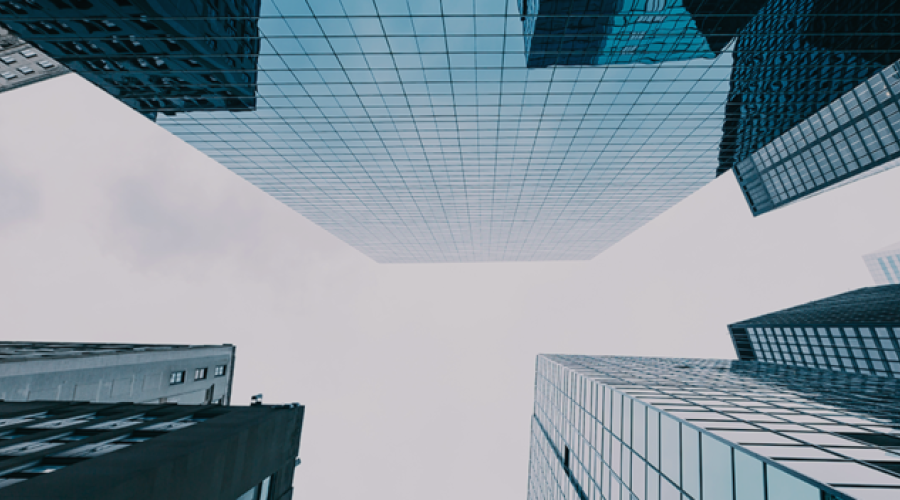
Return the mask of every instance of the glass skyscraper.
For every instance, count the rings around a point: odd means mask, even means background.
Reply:
[[[141,112],[203,152],[379,262],[448,262],[592,258],[733,166],[756,215],[883,166],[895,153],[895,98],[887,93],[895,73],[884,66],[900,57],[896,42],[897,3],[812,0],[726,1],[682,0],[576,1],[312,0],[231,0],[217,3],[121,0],[35,0],[31,2],[0,2],[0,22]],[[814,128],[818,142],[806,145],[793,135]]]
[[[768,363],[740,361],[543,355],[538,357],[532,429],[528,500],[560,499],[591,500],[892,500],[900,496],[900,380]]]
[[[169,114],[197,110],[220,110],[243,111],[255,109],[259,41],[257,23],[260,7],[259,0],[222,0],[205,2],[197,0],[31,0],[24,2],[0,2],[0,21],[58,61],[151,119],[156,119],[158,111]]]
[[[863,256],[864,261],[869,271],[876,283],[880,285],[891,284],[900,284],[900,242],[882,249],[877,252]]]
[[[542,68],[555,65],[599,65],[661,62],[698,58],[711,58],[716,55],[681,1],[656,0],[619,2],[604,1],[592,2],[569,0],[519,0],[519,8],[523,17],[527,66],[531,68]]]
[[[729,330],[739,358],[779,364],[802,366],[881,376],[900,377],[900,285],[887,285],[856,290],[729,325]]]

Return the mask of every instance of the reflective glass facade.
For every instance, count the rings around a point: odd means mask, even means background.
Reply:
[[[900,58],[895,42],[897,3],[815,0],[726,0],[532,1],[276,0],[229,0],[214,4],[157,0],[35,0],[31,2],[0,1],[0,20],[30,42],[54,48],[53,56],[147,115],[160,114],[157,123],[379,262],[444,262],[590,259],[713,179],[715,175],[745,160]],[[835,128],[856,152],[849,126],[865,142],[875,135],[881,151],[867,150],[866,164],[835,166],[833,175],[845,180],[888,159],[893,147],[881,138],[894,110],[885,102],[881,114]],[[756,214],[795,199],[782,181],[786,199],[765,187],[768,168],[777,173],[782,164],[738,171]],[[823,171],[821,184],[804,185],[803,196],[835,185]],[[749,197],[762,185],[770,201]]]
[[[607,1],[551,0],[519,0],[519,8],[523,17],[527,66],[531,68],[543,68],[555,65],[596,65],[650,63],[697,58],[711,58],[716,55],[698,29],[690,13],[681,0],[640,0],[619,2]],[[693,2],[699,7],[702,2]]]
[[[835,499],[886,500],[900,496],[900,404],[895,396],[900,390],[899,380],[760,363],[736,361],[543,355],[538,357],[529,478],[529,500],[557,499],[748,500],[824,500]]]
[[[219,0],[206,2],[199,0],[30,0],[23,2],[0,1],[0,22],[60,62],[138,111],[153,119],[161,112],[169,114],[197,110],[223,110],[242,111],[255,109],[259,43],[257,23],[260,7],[259,0]]]
[[[865,288],[729,325],[729,331],[740,359],[844,371],[870,375],[900,377],[900,284]]]
[[[900,284],[900,243],[885,248],[877,252],[863,256],[866,265],[875,282],[880,285],[891,284]]]
[[[167,117],[162,113],[182,108],[161,108],[157,123],[379,262],[443,262],[590,259],[715,178],[723,109],[730,66],[728,57],[606,67],[527,69],[521,18],[516,1],[461,2],[382,0],[263,0],[260,11],[257,104],[255,111],[195,111]],[[155,44],[146,56],[171,57],[169,50]],[[154,36],[140,37],[148,48]],[[88,13],[80,11],[73,19],[85,19]],[[171,35],[176,42],[188,37]]]
[[[892,166],[885,163],[900,157],[900,98],[900,62],[884,69],[738,163],[735,167],[735,174],[754,213],[759,214],[817,192],[834,188],[849,180],[857,180]]]

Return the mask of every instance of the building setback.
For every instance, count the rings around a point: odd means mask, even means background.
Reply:
[[[882,249],[877,252],[863,256],[863,259],[876,284],[882,285],[891,284],[900,284],[900,242]]]
[[[895,379],[746,361],[542,355],[538,357],[532,427],[528,500],[578,500],[599,499],[684,500],[887,500],[900,496],[900,383]]]
[[[235,355],[235,347],[231,345],[170,345],[25,342],[0,342],[0,401],[34,401],[38,400],[61,401],[159,403],[172,402],[183,404],[230,404]]]
[[[33,402],[22,403],[0,402],[0,498],[55,500],[157,499],[182,500],[289,500],[292,496],[292,482],[298,454],[304,408],[297,404],[279,406],[261,405],[244,407]]]
[[[900,285],[864,288],[732,324],[728,327],[739,359],[834,370],[880,376],[900,377]]]

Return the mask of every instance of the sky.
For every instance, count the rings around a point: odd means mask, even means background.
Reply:
[[[900,169],[890,170],[753,219],[731,173],[722,176],[591,261],[470,264],[378,264],[74,74],[68,75],[0,95],[0,330],[8,340],[236,344],[234,403],[247,404],[252,394],[263,393],[266,403],[301,402],[307,409],[295,482],[296,498],[458,499],[463,498],[521,499],[525,497],[535,356],[540,353],[734,358],[726,324],[873,283],[860,256],[900,241]]]

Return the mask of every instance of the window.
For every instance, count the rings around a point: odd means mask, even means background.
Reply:
[[[4,56],[0,58],[1,61],[7,64],[12,64],[16,62],[16,58],[15,58],[11,56]]]
[[[20,52],[20,54],[27,58],[31,58],[37,56],[37,53],[32,50],[28,49]]]
[[[55,67],[56,65],[52,62],[48,60],[43,60],[45,61],[39,61],[38,63],[42,68],[46,69],[50,69]]]
[[[185,377],[185,371],[177,371],[171,373],[170,378],[170,385],[180,384],[184,383]]]
[[[18,68],[19,69],[17,70],[23,74],[30,74],[35,72],[35,70],[27,66],[25,66]]]
[[[207,368],[203,367],[205,368],[199,368],[195,369],[194,380],[203,380],[207,378]]]
[[[214,376],[218,377],[226,375],[225,374],[227,365],[217,365],[214,372]]]

